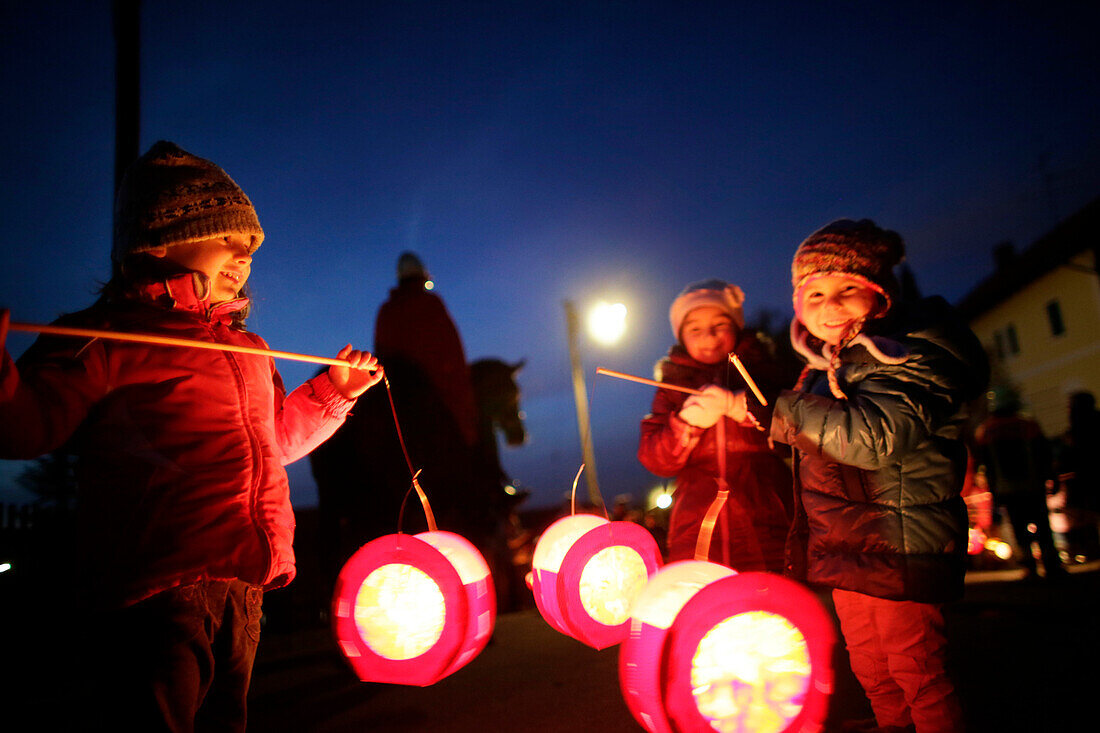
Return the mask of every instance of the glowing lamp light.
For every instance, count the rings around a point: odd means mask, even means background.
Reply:
[[[693,560],[671,563],[653,577],[635,603],[628,637],[621,646],[619,665],[620,683],[624,698],[635,719],[650,733],[727,732],[779,733],[785,731],[819,730],[824,722],[833,681],[832,656],[835,634],[832,619],[811,591],[795,582],[774,574],[754,572],[740,574],[714,563]]]
[[[494,628],[496,608],[495,593],[488,565],[473,545],[459,535],[442,531],[429,531],[415,535],[391,534],[366,543],[347,561],[338,578],[333,600],[333,630],[340,648],[362,681],[427,686],[453,673],[482,652]]]
[[[602,649],[621,642],[628,633],[631,606],[650,578],[661,567],[661,556],[656,542],[648,531],[636,523],[624,521],[611,522],[605,518],[581,513],[557,520],[539,538],[532,559],[531,588],[540,614],[555,629],[596,649]]]
[[[605,302],[598,302],[588,314],[587,324],[589,333],[598,342],[609,345],[615,343],[624,334],[626,325],[625,321],[627,309],[622,303],[609,304]]]
[[[1011,559],[1013,555],[1013,551],[1010,544],[1001,540],[994,538],[990,538],[985,541],[984,545],[985,549],[990,550],[997,557],[1002,560],[1007,560]]]

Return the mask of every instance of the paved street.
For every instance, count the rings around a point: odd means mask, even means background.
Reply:
[[[632,718],[620,694],[617,671],[618,646],[598,652],[552,630],[534,609],[500,615],[492,643],[462,670],[428,688],[360,683],[355,679],[325,628],[266,633],[261,643],[252,689],[249,728],[253,733],[312,731],[319,733],[378,731],[473,733],[500,731],[635,733],[642,729]],[[1063,583],[1020,580],[1021,571],[1003,570],[970,574],[965,599],[947,610],[955,673],[971,731],[1092,731],[1096,726],[1091,697],[1100,693],[1100,562],[1076,567]],[[848,670],[846,654],[839,650],[836,689],[826,730],[839,731],[840,721],[871,715],[860,689]]]

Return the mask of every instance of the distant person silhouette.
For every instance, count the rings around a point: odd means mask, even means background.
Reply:
[[[1054,477],[1051,447],[1037,422],[1019,414],[1020,404],[1016,393],[1007,387],[990,390],[991,416],[977,428],[976,438],[979,454],[979,460],[996,503],[1007,511],[1021,556],[1020,561],[1030,577],[1036,576],[1036,562],[1031,549],[1032,533],[1028,525],[1034,525],[1043,564],[1048,578],[1058,577],[1065,573],[1054,545],[1046,501],[1046,481]]]
[[[429,290],[434,286],[427,270],[415,253],[403,252],[397,262],[397,284],[377,313],[374,338],[374,352],[384,366],[397,366],[419,372],[433,388],[453,419],[466,445],[473,446],[477,439],[477,413],[469,369],[460,335],[442,299]]]
[[[1069,428],[1057,445],[1056,468],[1063,480],[1066,492],[1065,509],[1069,526],[1066,537],[1071,559],[1082,558],[1086,561],[1100,558],[1100,534],[1098,530],[1100,515],[1100,414],[1097,410],[1095,396],[1089,391],[1080,391],[1071,395],[1069,402]]]

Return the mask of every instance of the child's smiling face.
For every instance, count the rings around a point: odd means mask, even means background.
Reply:
[[[836,274],[815,276],[801,288],[799,295],[799,318],[812,335],[831,345],[837,345],[846,334],[877,307],[879,294],[862,280],[845,275]]]
[[[237,299],[250,274],[252,257],[249,253],[252,241],[250,235],[232,234],[224,237],[154,248],[148,252],[152,255],[164,258],[186,269],[203,273],[209,280],[211,288],[211,304]]]
[[[701,306],[690,311],[684,320],[680,334],[684,346],[690,357],[703,364],[714,364],[724,361],[733,349],[735,338],[736,328],[730,315],[717,306]]]

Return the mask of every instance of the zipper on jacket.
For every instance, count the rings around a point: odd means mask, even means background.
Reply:
[[[228,352],[221,352],[228,362],[235,377],[244,428],[249,440],[249,445],[252,456],[252,474],[249,490],[249,515],[267,556],[261,582],[266,583],[273,564],[273,553],[270,540],[257,517],[257,506],[260,484],[262,477],[262,453],[259,448],[259,443],[253,428],[249,413],[250,399],[242,369],[234,353]],[[207,313],[206,325],[214,342],[221,343],[218,339],[215,326]]]

